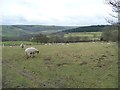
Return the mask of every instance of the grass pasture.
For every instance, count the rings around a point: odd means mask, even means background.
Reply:
[[[106,44],[108,43],[97,42],[95,43],[89,42],[85,43],[74,43],[67,45],[68,44],[62,45],[56,45],[58,44],[50,45],[31,45],[39,49],[40,53],[36,57],[32,58],[26,59],[24,52],[24,49],[22,49],[18,46],[14,46],[12,47],[6,46],[2,48],[2,63],[3,75],[2,80],[3,88],[8,88],[6,87],[13,88],[117,88],[118,84],[118,69],[117,65],[118,55],[117,49],[118,51],[117,45],[114,43]]]
[[[79,32],[75,33],[71,33],[65,34],[65,37],[74,36],[72,37],[76,36],[85,37],[85,36],[91,38],[97,37],[98,38],[101,36],[102,32],[82,32],[78,33]]]

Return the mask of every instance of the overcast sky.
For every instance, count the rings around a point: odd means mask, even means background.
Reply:
[[[25,25],[23,24],[45,25],[60,25],[58,26],[65,25],[69,26],[71,25],[73,26],[80,25],[78,26],[94,25],[108,24],[105,19],[105,18],[109,17],[109,13],[111,12],[111,8],[106,4],[105,5],[105,0],[0,0],[0,20],[3,19],[0,22],[2,24],[9,25],[14,24],[12,25],[16,24]]]

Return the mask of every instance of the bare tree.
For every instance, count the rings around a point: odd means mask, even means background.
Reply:
[[[114,14],[110,14],[114,19],[117,19],[117,21],[114,20],[110,20],[111,19],[107,20],[108,22],[112,24],[113,27],[113,29],[117,30],[118,31],[118,34],[117,34],[118,35],[118,45],[120,47],[120,0],[105,0],[107,4],[110,5],[112,7],[112,11]],[[114,15],[114,14],[116,14]]]
[[[112,24],[119,25],[120,23],[120,0],[105,0],[107,4],[108,4],[112,7],[112,11],[117,15],[110,14],[113,18],[117,18],[117,21],[109,20],[107,20],[108,22]]]

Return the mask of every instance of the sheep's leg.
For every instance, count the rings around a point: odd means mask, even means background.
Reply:
[[[32,58],[36,57],[34,55],[34,51],[32,54]]]
[[[31,55],[26,53],[27,58],[26,56],[27,60],[30,56]]]
[[[33,59],[35,57],[33,52],[32,57]]]
[[[30,56],[31,55],[27,55],[27,60]]]
[[[27,60],[29,57],[30,56],[27,56]]]

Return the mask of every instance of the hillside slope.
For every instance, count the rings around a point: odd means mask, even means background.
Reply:
[[[5,37],[16,37],[27,36],[28,35],[41,33],[44,34],[49,34],[60,31],[67,30],[72,28],[76,28],[74,27],[70,26],[72,27],[68,26],[52,26],[38,25],[2,25],[2,36]]]
[[[32,37],[33,35],[41,33],[42,34],[47,34],[45,35],[52,34],[57,34],[59,35],[61,33],[65,34],[66,33],[83,32],[101,32],[105,26],[109,26],[107,25],[102,25],[86,26],[82,27],[74,26],[56,26],[40,25],[2,25],[2,38],[5,40],[17,40],[19,39],[26,40]]]
[[[92,25],[94,26],[89,26],[79,27],[67,30],[63,31],[65,33],[80,32],[101,32],[102,31],[104,27],[109,26],[107,25]]]

